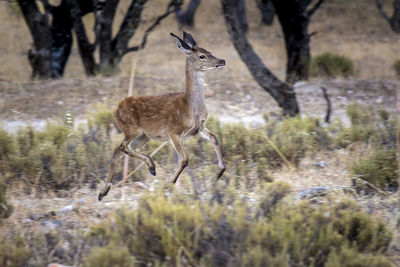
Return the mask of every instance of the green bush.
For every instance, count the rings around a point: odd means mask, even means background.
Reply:
[[[0,219],[9,217],[11,214],[13,210],[13,206],[7,202],[6,193],[6,186],[7,180],[5,176],[0,176]]]
[[[340,77],[338,76],[346,77],[354,75],[354,66],[352,60],[344,56],[341,56],[330,53],[324,53],[312,58],[310,64],[310,71],[309,69],[310,76],[319,77],[317,76],[328,77]]]
[[[93,227],[88,237],[90,241],[100,240],[103,247],[112,244],[127,248],[130,256],[140,260],[142,264],[170,266],[184,265],[203,266],[323,266],[329,263],[332,267],[341,259],[351,258],[353,263],[360,263],[365,256],[376,266],[387,266],[391,264],[382,256],[391,241],[391,233],[382,222],[376,221],[358,208],[354,202],[336,199],[326,205],[314,206],[307,202],[301,202],[297,204],[284,200],[289,191],[287,185],[280,183],[274,183],[260,189],[265,196],[255,203],[251,203],[224,191],[217,190],[222,196],[219,201],[214,198],[204,203],[184,198],[177,194],[171,194],[168,198],[161,196],[163,192],[155,192],[142,197],[138,209],[134,211],[119,210],[113,219]],[[89,258],[113,258],[108,250],[94,250],[97,256],[89,256]],[[130,258],[126,254],[123,258]]]
[[[393,67],[398,77],[399,75],[400,77],[400,60],[396,60],[394,64],[393,63]]]
[[[121,267],[131,267],[135,266],[135,259],[129,253],[128,249],[125,247],[120,247],[110,244],[104,247],[98,247],[94,248],[90,255],[84,260],[85,262],[84,267],[108,267],[112,266]]]
[[[375,152],[371,155],[365,158],[360,159],[355,163],[351,167],[351,172],[356,178],[360,178],[364,181],[366,181],[380,189],[383,189],[391,191],[396,191],[398,184],[398,162],[395,149],[391,149],[387,150],[380,150]],[[357,183],[357,185],[362,185],[362,181],[361,183]],[[372,190],[367,186],[363,186],[366,188]]]

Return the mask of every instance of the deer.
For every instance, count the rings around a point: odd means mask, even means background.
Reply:
[[[186,92],[172,93],[156,96],[151,95],[145,96],[133,96],[125,98],[119,103],[114,115],[116,125],[123,134],[124,138],[120,145],[115,148],[110,168],[104,188],[98,195],[98,200],[101,201],[103,197],[107,195],[112,185],[112,181],[116,168],[116,161],[122,152],[132,157],[144,161],[152,175],[156,176],[156,170],[154,162],[150,156],[137,151],[151,139],[171,142],[179,158],[179,165],[171,180],[174,185],[183,171],[187,168],[189,160],[183,144],[186,138],[199,135],[213,143],[217,157],[219,170],[217,174],[217,181],[223,174],[226,167],[218,140],[215,134],[206,128],[205,123],[208,113],[205,103],[204,90],[204,75],[206,71],[221,69],[226,65],[224,59],[219,59],[205,49],[200,47],[189,33],[183,31],[183,40],[171,32],[170,34],[175,41],[179,49],[186,57],[185,69],[186,81]]]

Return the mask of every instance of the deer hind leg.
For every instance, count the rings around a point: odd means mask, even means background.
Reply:
[[[126,138],[122,143],[120,147],[121,147],[121,151],[132,157],[139,159],[140,159],[146,163],[151,174],[155,177],[156,173],[155,165],[151,157],[135,150],[135,149],[139,148],[149,141],[149,137],[143,133],[140,137],[139,137],[133,142],[131,147],[132,149],[129,148],[129,141],[126,142]]]
[[[130,142],[130,139],[125,138],[123,142],[118,146],[114,149],[114,153],[113,153],[111,165],[106,182],[106,183],[103,189],[99,194],[98,196],[98,200],[101,201],[103,197],[107,195],[110,189],[112,184],[112,180],[116,170],[116,163],[119,157],[123,151],[123,147],[127,146]],[[149,141],[149,138],[144,134],[142,134],[142,135],[133,140],[131,144],[132,149],[136,149],[141,147]],[[153,165],[154,167],[154,162]]]
[[[183,171],[188,165],[188,158],[184,148],[183,138],[181,136],[177,135],[169,135],[170,139],[179,157],[179,166],[173,177],[172,182],[175,184],[180,175]]]
[[[209,130],[205,127],[204,127],[200,133],[200,135],[204,138],[212,141],[214,145],[216,154],[218,159],[218,161],[219,171],[217,175],[217,179],[218,179],[222,176],[226,169],[226,167],[222,154],[217,137]]]

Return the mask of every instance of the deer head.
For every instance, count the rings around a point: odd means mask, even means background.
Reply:
[[[210,70],[223,68],[225,65],[225,60],[217,58],[205,49],[198,46],[196,42],[190,34],[184,31],[183,32],[183,40],[174,34],[170,33],[175,40],[180,51],[184,53],[194,69],[197,71],[206,71]]]

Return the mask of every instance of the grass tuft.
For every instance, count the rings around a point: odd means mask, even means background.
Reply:
[[[354,65],[352,61],[348,58],[344,56],[341,56],[330,53],[324,53],[320,55],[312,58],[310,64],[310,76],[319,77],[348,77],[354,75]]]

